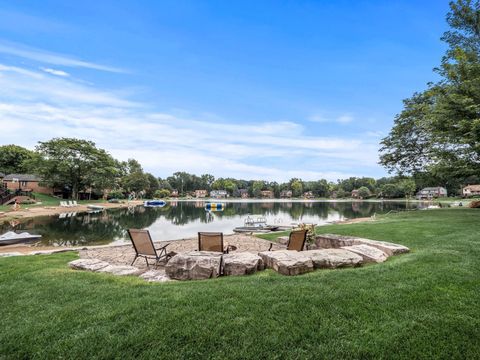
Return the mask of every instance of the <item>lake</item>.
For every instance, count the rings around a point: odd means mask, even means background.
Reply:
[[[44,245],[68,246],[99,245],[113,243],[121,244],[128,241],[127,228],[140,228],[149,229],[154,240],[172,240],[195,237],[198,231],[220,231],[230,235],[235,227],[242,226],[248,214],[261,215],[267,218],[269,224],[278,224],[287,225],[304,222],[322,225],[347,218],[369,217],[375,214],[383,214],[393,210],[399,211],[418,208],[421,204],[414,202],[366,202],[356,201],[352,202],[302,201],[283,201],[227,202],[224,211],[214,212],[206,212],[204,201],[171,201],[163,208],[147,208],[140,206],[128,209],[114,209],[98,213],[81,213],[68,217],[50,216],[27,219],[19,224],[7,223],[0,225],[0,234],[12,230],[25,230],[43,235],[41,242]]]

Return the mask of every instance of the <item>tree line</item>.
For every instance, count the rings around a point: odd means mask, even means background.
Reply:
[[[181,196],[193,195],[196,190],[225,190],[229,196],[240,197],[242,192],[247,192],[249,197],[261,197],[262,191],[269,190],[273,192],[274,197],[279,198],[283,195],[300,198],[308,194],[317,198],[349,198],[354,190],[358,190],[357,195],[362,198],[376,197],[391,198],[412,197],[420,187],[442,185],[439,179],[429,174],[415,174],[415,176],[399,176],[377,179],[366,177],[352,177],[333,182],[322,179],[308,182],[295,177],[284,183],[260,180],[247,180],[221,177],[217,178],[210,174],[197,175],[184,172],[177,172],[165,178],[161,178],[144,171],[140,163],[134,159],[120,161],[114,158],[106,151],[97,147],[94,142],[73,138],[55,138],[38,144],[33,151],[16,145],[8,145],[0,146],[0,172],[7,174],[16,173],[29,173],[37,175],[43,180],[41,184],[63,191],[74,199],[78,198],[80,193],[88,191],[99,197],[106,196],[117,198],[122,198],[133,192],[140,193],[147,198],[156,198],[170,197],[175,190]],[[450,189],[456,194],[460,188]]]

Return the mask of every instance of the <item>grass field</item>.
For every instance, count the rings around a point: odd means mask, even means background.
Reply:
[[[35,194],[34,192],[35,200],[39,202],[40,203],[35,204],[21,205],[22,209],[27,209],[32,207],[41,206],[59,206],[61,199],[60,199],[56,197],[44,194],[36,193]],[[79,204],[94,203],[104,201],[102,200],[81,200],[83,201],[78,201]],[[0,211],[6,211],[11,210],[12,206],[13,205],[3,205],[1,206],[0,207]]]
[[[392,215],[377,222],[320,227],[318,231],[354,235],[396,242],[411,247],[411,253],[391,258],[386,263],[352,269],[323,270],[297,277],[287,277],[268,271],[245,277],[230,277],[204,281],[151,284],[135,278],[97,274],[68,270],[67,262],[78,257],[74,253],[0,259],[0,316],[2,327],[0,334],[0,358],[63,358],[86,359],[96,358],[223,359],[306,359],[385,358],[400,359],[425,358],[472,359],[480,356],[480,209],[445,209],[413,212]]]

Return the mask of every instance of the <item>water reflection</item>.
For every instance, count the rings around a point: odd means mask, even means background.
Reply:
[[[320,224],[346,218],[366,217],[391,211],[417,207],[417,203],[395,202],[281,202],[228,203],[223,211],[213,212],[205,212],[203,200],[190,202],[171,202],[161,208],[150,208],[138,207],[127,209],[115,209],[107,212],[93,213],[82,213],[72,217],[61,218],[57,217],[41,217],[29,219],[19,224],[7,224],[0,225],[0,233],[12,230],[25,230],[42,234],[42,244],[48,245],[74,246],[107,244],[114,242],[123,242],[127,240],[126,228],[148,228],[155,239],[167,240],[194,237],[198,231],[222,231],[226,233],[231,233],[234,227],[243,225],[243,221],[248,214],[257,214],[266,217],[270,224],[290,224],[294,222],[304,222]]]

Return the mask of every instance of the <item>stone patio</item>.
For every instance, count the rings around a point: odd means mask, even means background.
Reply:
[[[398,244],[355,237],[331,234],[317,235],[315,246],[320,249],[303,251],[299,252],[286,250],[284,245],[274,244],[271,252],[266,250],[270,247],[271,242],[249,235],[239,234],[224,237],[225,245],[235,246],[237,250],[227,254],[213,252],[195,251],[197,244],[197,239],[190,239],[171,242],[167,250],[176,253],[166,264],[161,264],[156,268],[147,268],[146,263],[140,258],[132,267],[130,264],[135,254],[132,245],[124,246],[104,247],[95,249],[79,250],[81,259],[73,261],[69,264],[72,269],[92,271],[117,275],[134,275],[151,282],[163,282],[175,280],[196,280],[214,278],[220,276],[238,276],[252,274],[265,268],[271,269],[283,275],[301,275],[319,269],[330,269],[361,266],[366,263],[382,263],[390,256],[408,252],[408,248]],[[160,246],[166,243],[156,243]]]

